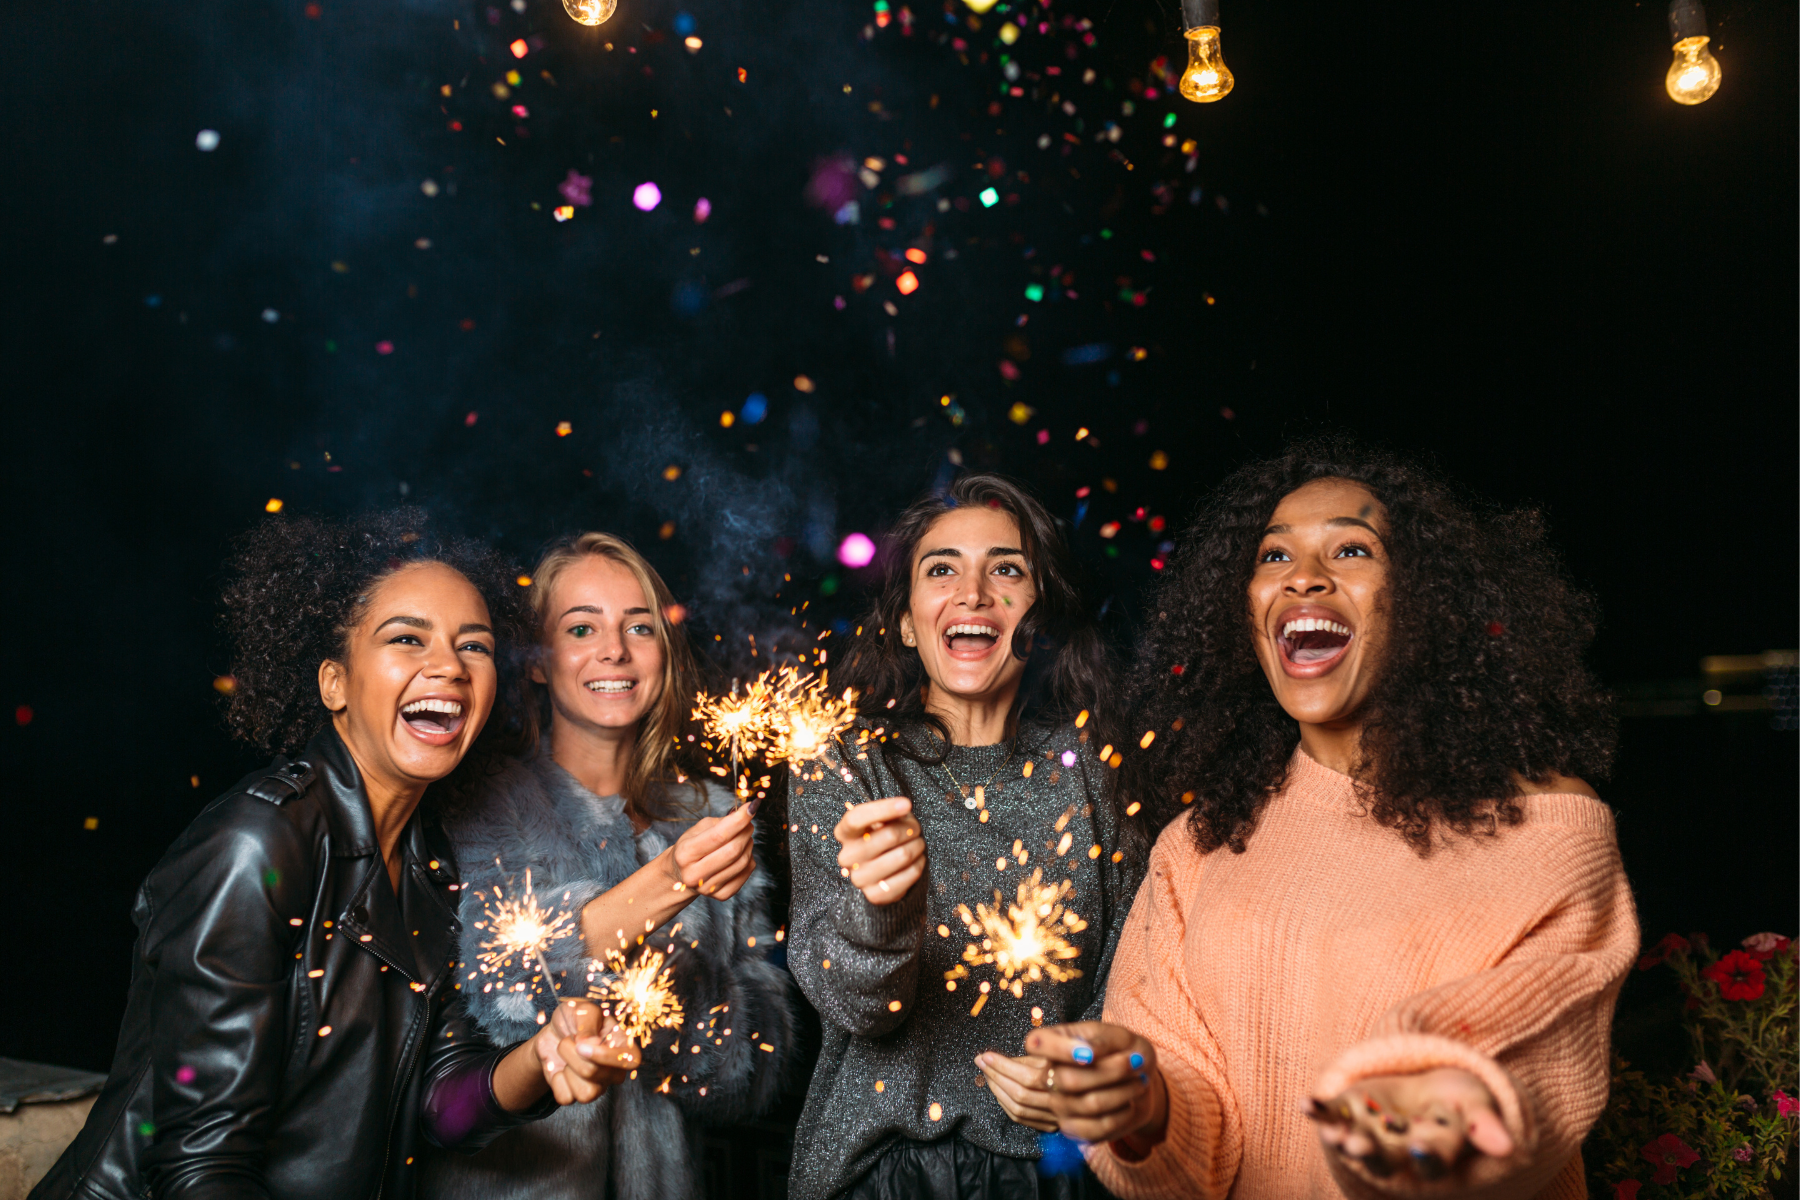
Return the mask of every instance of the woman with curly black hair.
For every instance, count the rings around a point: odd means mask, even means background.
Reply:
[[[822,1017],[823,1044],[798,1132],[789,1187],[795,1199],[1027,1200],[1078,1195],[1085,1187],[1080,1174],[1039,1172],[1040,1135],[1056,1128],[1042,1084],[1044,1061],[1021,1053],[1024,1036],[1042,1023],[1098,1015],[1112,952],[1143,858],[1110,786],[1115,749],[1103,742],[1108,679],[1104,650],[1055,521],[1022,487],[999,476],[974,473],[911,505],[887,534],[880,595],[832,669],[832,686],[856,688],[864,716],[835,769],[810,770],[791,779],[789,820],[793,892],[789,968]],[[1048,920],[1067,949],[1047,967],[1006,975],[964,958],[978,904],[1001,913],[1020,905]],[[1060,900],[1070,919],[1055,921]]]
[[[411,1195],[417,1139],[470,1152],[511,1127],[571,1103],[589,1103],[637,1066],[637,1052],[586,1001],[562,1003],[530,1038],[499,1048],[482,1038],[460,1006],[454,964],[459,877],[446,840],[418,814],[426,789],[455,770],[490,720],[500,688],[499,653],[518,620],[504,564],[476,544],[434,538],[418,511],[398,511],[342,522],[275,519],[242,540],[225,595],[226,624],[235,645],[228,723],[239,736],[278,756],[211,803],[176,841],[140,887],[133,914],[139,928],[128,1007],[112,1072],[81,1133],[31,1195],[35,1198],[144,1195],[305,1200]]]
[[[1054,1111],[1109,1187],[1124,1197],[1316,1197],[1436,1194],[1524,1198],[1584,1195],[1579,1144],[1607,1097],[1609,1016],[1639,940],[1610,812],[1581,777],[1606,773],[1614,737],[1605,697],[1580,660],[1594,628],[1593,606],[1562,575],[1536,517],[1470,505],[1416,465],[1341,442],[1316,442],[1241,469],[1213,496],[1174,558],[1131,683],[1135,726],[1156,737],[1123,771],[1127,794],[1175,820],[1162,832],[1120,945],[1103,1021],[1037,1031],[1026,1045],[1055,1065]]]

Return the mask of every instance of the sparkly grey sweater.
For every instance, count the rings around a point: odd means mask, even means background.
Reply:
[[[896,757],[898,781],[873,746],[848,761],[855,783],[828,766],[791,779],[792,908],[788,938],[790,970],[822,1017],[823,1043],[796,1137],[789,1193],[793,1200],[825,1200],[848,1189],[900,1136],[927,1142],[954,1135],[996,1153],[1022,1159],[1038,1158],[1037,1132],[1011,1121],[987,1089],[974,1057],[985,1049],[1016,1056],[1033,1026],[1100,1017],[1107,970],[1138,879],[1113,859],[1118,838],[1110,807],[1100,802],[1110,774],[1076,728],[1026,732],[1011,755],[1005,745],[952,747],[945,766],[928,767]],[[964,963],[964,948],[974,942],[957,906],[1016,902],[1018,886],[1041,867],[1044,883],[1073,882],[1065,905],[1087,922],[1086,929],[1065,934],[1080,954],[1065,964],[1082,973],[1068,982],[1026,982],[1019,997],[1002,990],[994,966]],[[872,799],[910,793],[927,848],[927,871],[900,901],[873,906],[840,874],[833,828],[848,805]],[[926,730],[912,730],[911,745],[941,747]],[[972,806],[979,784],[987,820]]]

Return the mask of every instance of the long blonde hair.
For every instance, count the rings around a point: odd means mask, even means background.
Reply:
[[[683,614],[658,571],[627,541],[612,534],[591,531],[558,540],[542,555],[532,575],[529,596],[541,645],[548,628],[550,596],[561,573],[586,558],[595,557],[617,562],[634,576],[653,610],[651,621],[663,656],[662,686],[659,697],[640,725],[633,755],[620,792],[629,812],[650,820],[664,815],[649,810],[651,793],[658,790],[673,800],[673,784],[684,781],[694,788],[696,803],[703,803],[704,792],[684,752],[682,737],[691,720],[691,705],[699,683],[699,670],[690,644],[679,626]],[[543,692],[535,704],[539,713],[548,707],[548,688],[533,684]]]

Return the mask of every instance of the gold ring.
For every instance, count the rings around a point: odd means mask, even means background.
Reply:
[[[1045,1087],[1048,1092],[1056,1092],[1055,1070],[1054,1066],[1046,1069],[1046,1082]]]

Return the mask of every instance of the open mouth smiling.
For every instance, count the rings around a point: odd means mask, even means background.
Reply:
[[[1279,623],[1276,641],[1285,664],[1302,669],[1306,674],[1323,673],[1339,660],[1355,637],[1353,627],[1333,616],[1300,615],[1296,613],[1283,616]]]
[[[601,695],[619,695],[626,694],[634,690],[637,681],[632,679],[601,679],[587,681],[583,686],[591,692]]]
[[[464,720],[464,707],[462,702],[447,698],[430,697],[412,701],[401,708],[401,718],[413,732],[428,740],[438,741],[454,736],[462,727]]]
[[[985,622],[959,622],[949,626],[943,633],[944,645],[952,652],[980,654],[992,649],[999,642],[1000,632],[999,626]]]

